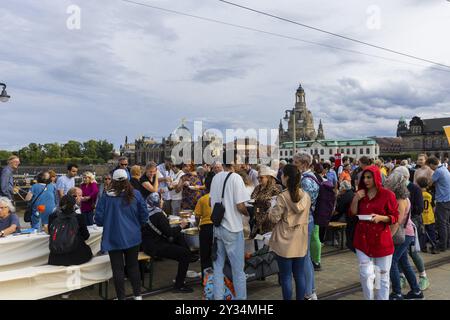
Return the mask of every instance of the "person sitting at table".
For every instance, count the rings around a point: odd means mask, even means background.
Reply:
[[[5,237],[9,235],[20,231],[20,224],[18,216],[15,213],[15,208],[10,199],[6,197],[0,197],[0,237]]]
[[[174,287],[174,292],[187,293],[193,292],[193,289],[185,285],[185,278],[189,267],[189,263],[197,261],[198,257],[192,254],[185,240],[181,230],[187,227],[188,222],[184,220],[181,221],[180,226],[171,227],[166,215],[161,208],[160,197],[158,193],[151,193],[146,200],[149,213],[149,221],[142,229],[142,246],[145,253],[153,257],[160,257],[172,259],[178,261],[178,270]]]
[[[75,212],[77,203],[77,199],[70,192],[61,199],[59,208],[49,216],[49,231],[50,237],[54,236],[56,224],[59,219],[68,219],[74,216],[78,224],[78,230],[75,248],[70,252],[66,253],[57,253],[50,251],[48,262],[49,265],[63,266],[80,265],[85,263],[91,260],[93,256],[91,248],[84,242],[89,239],[90,235],[86,224],[86,220],[84,216]]]

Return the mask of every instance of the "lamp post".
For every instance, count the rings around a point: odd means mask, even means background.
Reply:
[[[296,153],[296,123],[295,110],[289,109],[285,111],[285,115],[284,120],[289,121],[290,117],[288,116],[291,115],[292,116],[293,126],[293,155],[297,154]]]
[[[7,94],[6,89],[6,84],[2,83],[0,83],[0,86],[3,87],[3,88],[0,94],[0,101],[3,102],[7,102],[10,98],[11,97]]]

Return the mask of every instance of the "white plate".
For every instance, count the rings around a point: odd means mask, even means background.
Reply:
[[[358,219],[362,221],[370,221],[372,220],[372,216],[370,215],[357,215]]]

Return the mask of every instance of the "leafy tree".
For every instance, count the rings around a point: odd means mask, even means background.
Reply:
[[[81,158],[82,156],[82,145],[80,142],[72,140],[70,140],[62,148],[65,153],[66,156],[69,157],[74,157]]]

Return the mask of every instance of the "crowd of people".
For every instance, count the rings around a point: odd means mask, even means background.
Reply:
[[[290,161],[273,161],[270,166],[215,162],[196,167],[187,163],[176,165],[170,156],[161,165],[151,161],[143,168],[137,165],[130,167],[127,157],[119,158],[118,166],[102,177],[102,184],[97,183],[95,175],[91,172],[83,172],[83,181],[79,187],[74,185],[79,166],[69,163],[66,175],[58,177],[54,171],[40,172],[26,197],[31,211],[31,227],[50,233],[50,254],[48,263],[54,265],[80,265],[92,259],[93,254],[86,241],[89,237],[88,227],[94,224],[103,227],[101,251],[109,254],[118,299],[125,299],[125,274],[130,281],[136,301],[141,299],[140,274],[137,255],[141,250],[151,256],[172,259],[179,263],[174,285],[174,291],[185,293],[194,291],[184,282],[190,264],[200,259],[202,273],[209,268],[214,269],[214,298],[219,300],[223,299],[224,283],[224,268],[227,260],[231,268],[236,299],[247,299],[247,287],[245,271],[245,241],[260,235],[268,235],[270,248],[276,256],[283,299],[292,299],[292,277],[295,283],[296,300],[317,300],[315,273],[322,270],[321,257],[322,246],[327,240],[327,226],[330,221],[346,222],[346,245],[355,252],[358,261],[361,284],[365,299],[395,300],[423,298],[423,292],[430,285],[421,255],[425,253],[438,254],[450,248],[450,175],[447,158],[441,163],[436,157],[420,154],[415,164],[363,157],[355,161],[346,156],[339,161],[332,157],[326,160],[299,153]],[[0,222],[0,237],[20,231],[20,223],[13,204],[14,184],[12,174],[20,164],[19,158],[13,155],[1,173]],[[199,229],[199,256],[192,253],[181,231],[193,225],[184,219],[175,227],[169,223],[169,216],[178,216],[183,212],[192,212],[196,218],[195,226]],[[57,233],[62,224],[76,226],[75,239],[70,247],[58,243]],[[222,218],[218,219],[216,212],[219,203],[224,210]],[[417,277],[410,263],[410,257],[419,273]],[[408,283],[410,290],[403,296],[402,290]]]

